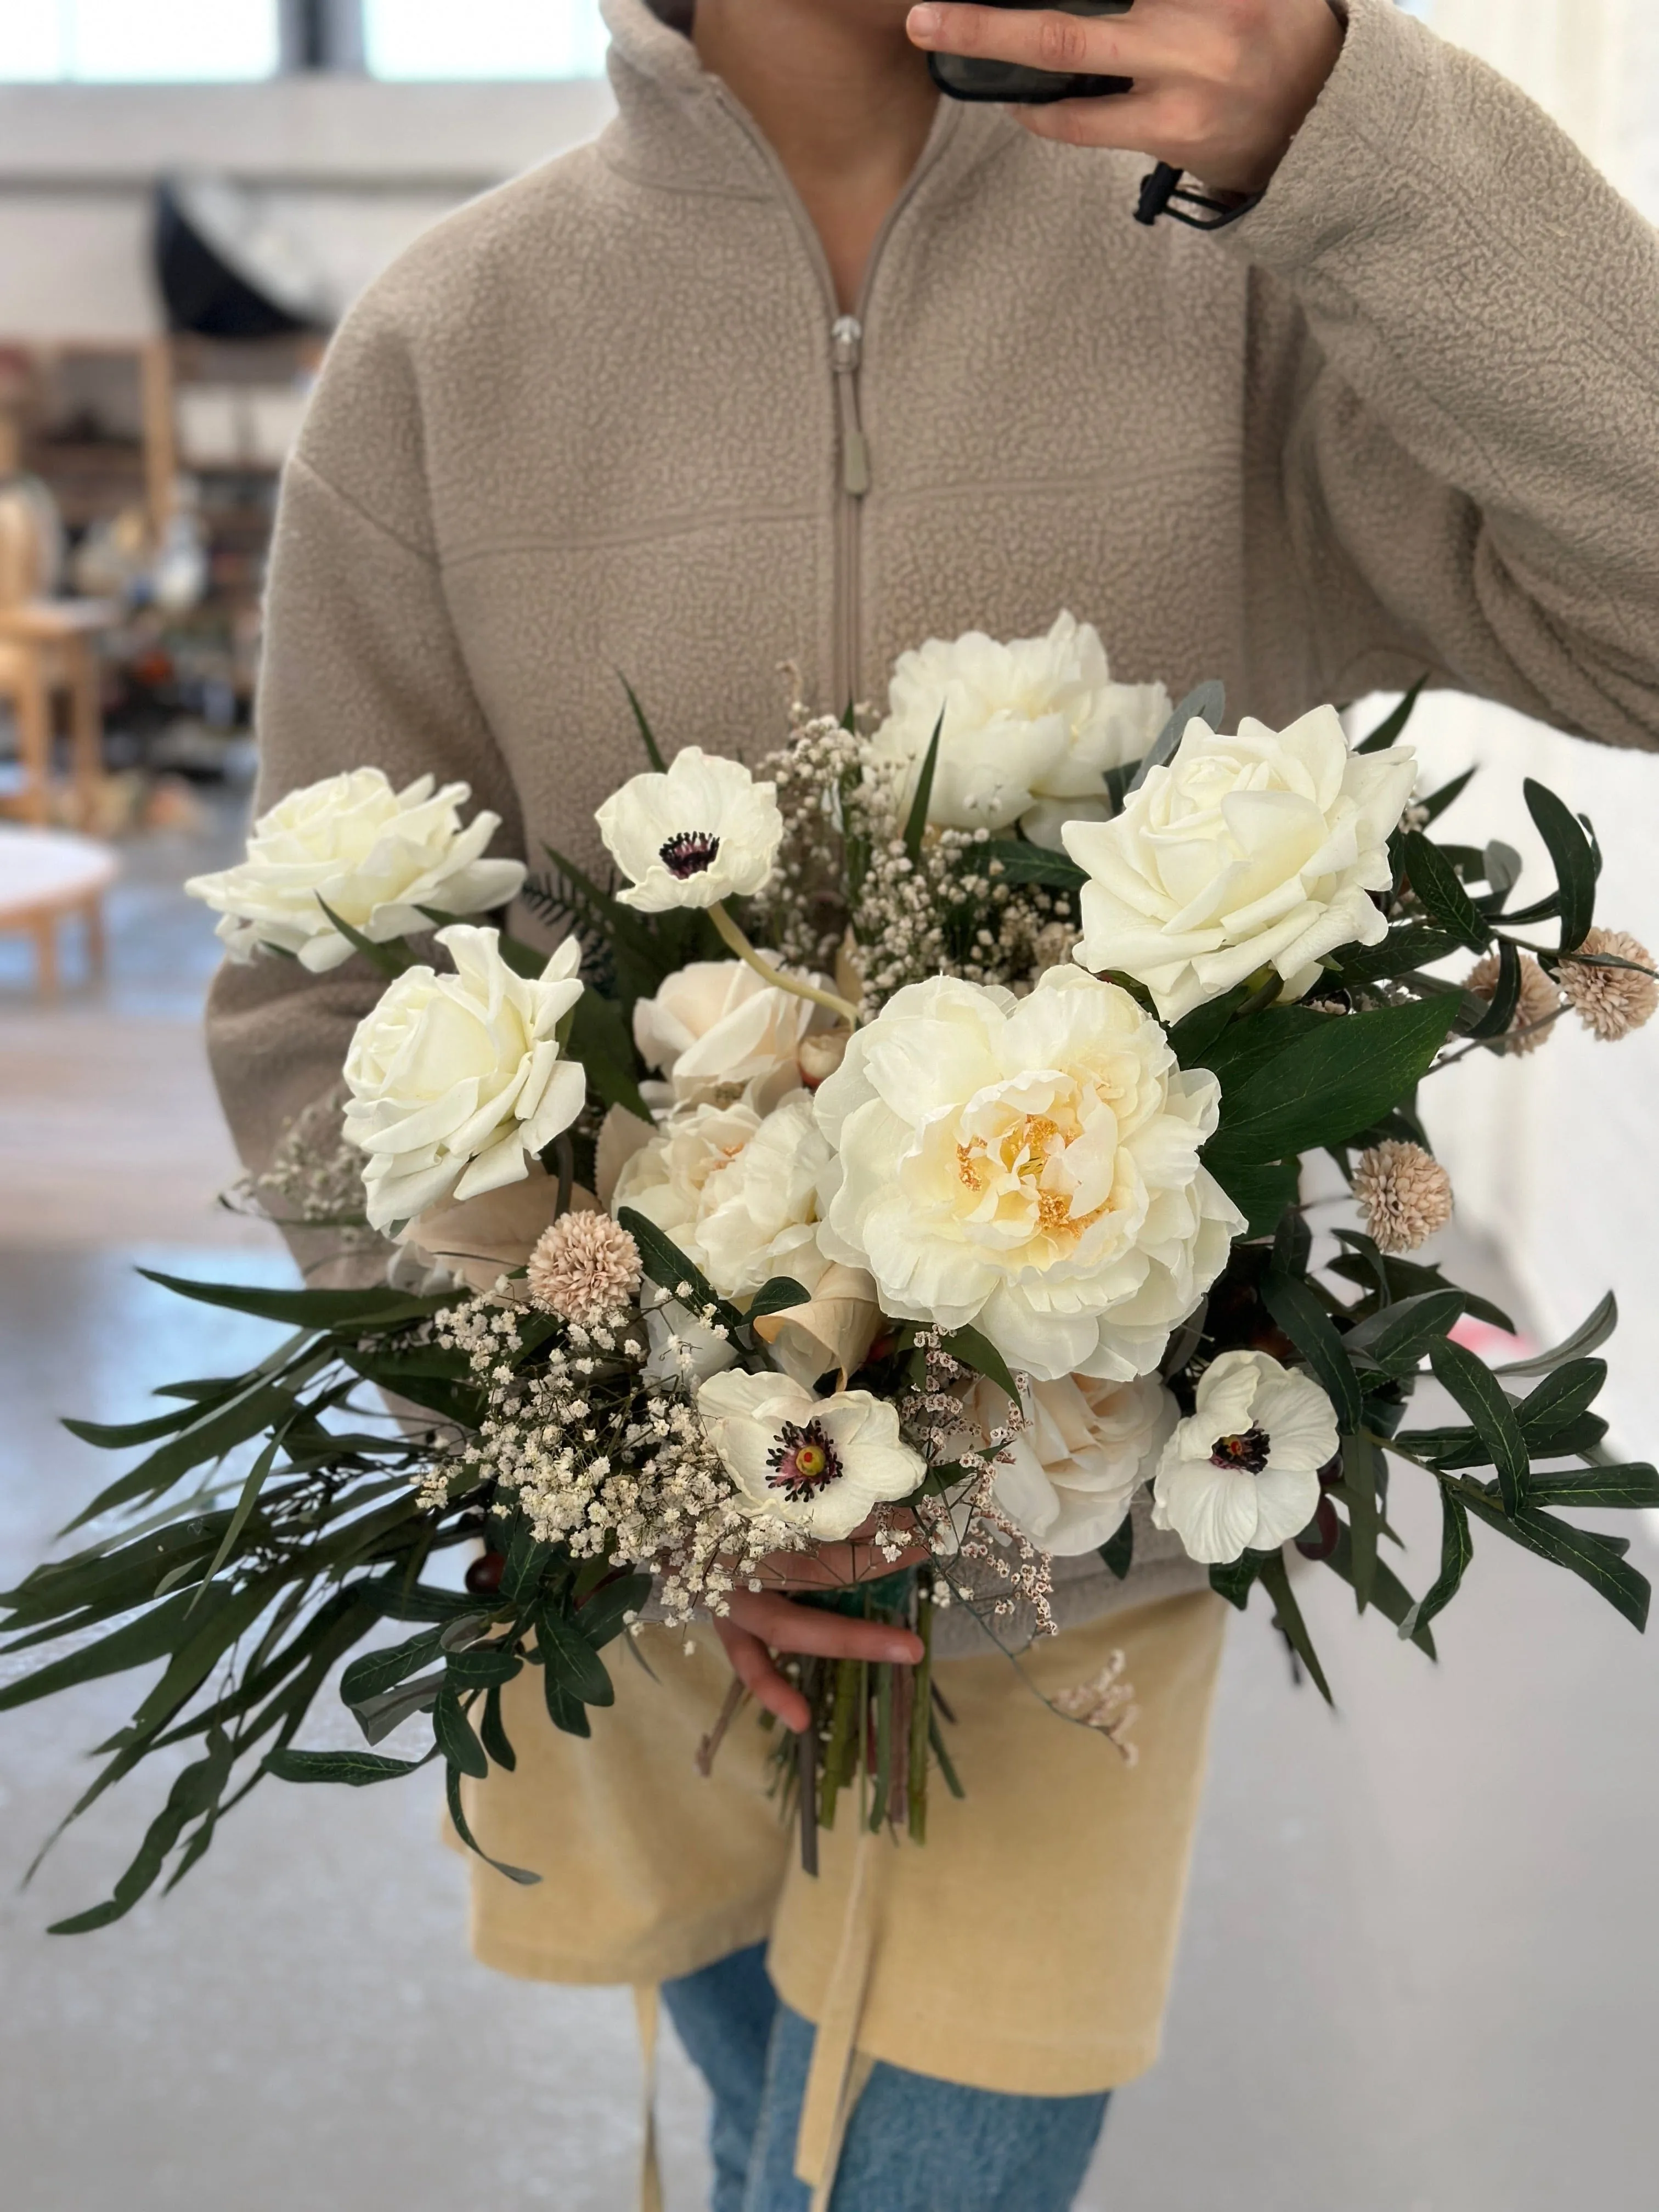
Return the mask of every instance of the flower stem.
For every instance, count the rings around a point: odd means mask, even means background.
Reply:
[[[734,954],[774,987],[804,998],[836,1013],[842,1021],[855,1029],[860,1024],[859,1010],[848,1001],[788,975],[758,952],[721,903],[717,902],[708,911],[719,935]]]

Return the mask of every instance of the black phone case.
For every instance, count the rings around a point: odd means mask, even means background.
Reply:
[[[957,101],[1044,106],[1066,100],[1115,96],[1133,89],[1133,79],[1113,76],[1055,73],[1006,63],[935,53],[929,56],[930,76],[941,91]],[[1129,12],[1133,0],[987,0],[989,5],[1026,9],[1050,6],[1062,12],[1087,16],[1120,15]]]

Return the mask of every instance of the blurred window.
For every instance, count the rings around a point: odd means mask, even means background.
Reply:
[[[67,81],[175,82],[248,81],[269,77],[278,70],[281,53],[278,0],[0,0],[0,81],[46,82]]]
[[[607,37],[595,0],[362,0],[365,59],[372,75],[399,80],[489,80],[585,77],[602,75]]]

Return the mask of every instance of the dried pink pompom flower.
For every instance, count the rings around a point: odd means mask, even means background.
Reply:
[[[1562,1009],[1561,989],[1534,957],[1524,954],[1520,960],[1520,994],[1516,1010],[1500,1048],[1506,1054],[1521,1057],[1532,1054],[1548,1040],[1555,1026],[1553,1018]],[[1500,956],[1495,952],[1486,955],[1468,975],[1463,988],[1490,1003],[1496,996],[1501,973]]]
[[[1445,1170],[1428,1152],[1416,1144],[1390,1139],[1365,1152],[1358,1162],[1352,1187],[1370,1233],[1383,1253],[1400,1256],[1415,1250],[1452,1218],[1454,1206],[1451,1182]]]
[[[1589,932],[1577,951],[1594,960],[1610,959],[1636,963],[1633,967],[1601,966],[1568,958],[1561,963],[1561,987],[1569,1002],[1595,1037],[1603,1042],[1618,1042],[1650,1021],[1659,1008],[1659,986],[1651,975],[1637,971],[1654,968],[1653,957],[1639,942],[1626,933],[1595,928]]]
[[[589,1326],[614,1315],[627,1305],[640,1287],[642,1273],[641,1256],[635,1238],[606,1213],[574,1211],[560,1217],[540,1237],[527,1264],[526,1285],[532,1304],[540,1310],[577,1323]]]

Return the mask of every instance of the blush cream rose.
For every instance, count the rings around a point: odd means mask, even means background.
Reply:
[[[654,997],[636,1001],[633,1019],[635,1040],[643,1061],[666,1079],[660,1098],[652,1095],[653,1104],[700,1103],[753,1086],[761,1100],[800,1087],[799,1053],[804,1037],[831,1019],[826,1010],[789,990],[774,986],[740,960],[694,963],[668,976]]]
[[[498,815],[482,811],[464,829],[459,811],[471,795],[465,782],[438,787],[429,774],[397,793],[381,770],[365,767],[295,791],[255,823],[242,863],[226,872],[192,878],[185,890],[222,915],[216,933],[234,961],[247,962],[262,945],[294,955],[313,974],[331,971],[351,957],[352,945],[329,919],[325,906],[375,945],[422,933],[433,927],[422,908],[455,915],[486,912],[508,905],[522,888],[527,871],[520,862],[482,857],[501,823]]]
[[[1279,733],[1247,718],[1236,738],[1219,736],[1201,721],[1191,722],[1171,763],[1153,769],[1112,822],[1070,823],[1062,835],[1066,852],[1090,878],[1081,893],[1082,939],[1073,957],[1091,971],[1126,973],[1147,985],[1163,1021],[1171,1024],[1269,965],[1279,972],[1286,999],[1303,997],[1317,978],[1323,957],[1346,945],[1380,943],[1389,925],[1370,895],[1392,884],[1387,846],[1415,787],[1416,754],[1406,747],[1369,756],[1352,754],[1336,709],[1324,707]]]
[[[1127,1518],[1134,1493],[1151,1476],[1180,1415],[1175,1399],[1157,1376],[1151,1375],[1125,1384],[1077,1376],[1030,1385],[1022,1407],[1028,1424],[1000,1453],[993,1484],[995,1504],[1023,1536],[1052,1557],[1081,1557],[1109,1541]],[[987,1438],[1009,1419],[1008,1402],[1000,1386],[981,1380],[963,1403],[977,1439]]]
[[[577,1120],[586,1098],[582,1066],[563,1058],[556,1030],[581,995],[579,945],[567,939],[536,981],[519,977],[501,957],[495,931],[458,924],[437,933],[455,965],[453,976],[419,964],[396,979],[355,1033],[343,1070],[350,1096],[343,1121],[346,1137],[368,1155],[364,1172],[368,1217],[374,1227],[388,1231],[447,1197],[465,1200],[526,1178],[537,1155]]]
[[[1172,708],[1164,686],[1114,684],[1102,641],[1096,629],[1062,612],[1047,636],[1003,643],[975,631],[950,642],[935,640],[900,657],[891,682],[889,714],[874,738],[873,757],[901,769],[907,800],[945,713],[928,818],[941,828],[1000,831],[1019,823],[1028,836],[1053,846],[1063,821],[1104,817],[1109,810],[1103,786],[1106,770],[1142,757],[1164,726]]]
[[[1124,991],[1072,968],[1050,970],[1028,997],[945,976],[903,988],[849,1044],[844,1063],[816,1094],[817,1119],[836,1156],[825,1176],[819,1243],[830,1255],[871,1272],[883,1310],[893,1316],[983,1332],[1012,1367],[1043,1382],[1077,1374],[1126,1382],[1155,1369],[1170,1334],[1220,1273],[1245,1220],[1199,1160],[1218,1121],[1220,1088],[1211,1073],[1181,1070],[1163,1032]]]

